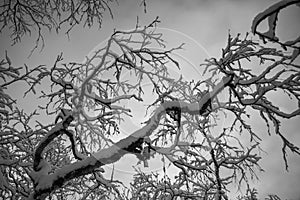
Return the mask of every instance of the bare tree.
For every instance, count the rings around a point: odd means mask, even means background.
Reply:
[[[0,21],[1,25],[0,32],[7,30],[11,35],[12,40],[12,44],[19,43],[24,36],[32,36],[36,37],[36,41],[30,55],[39,47],[43,49],[45,44],[44,35],[45,30],[58,32],[64,31],[67,36],[69,37],[70,32],[77,26],[81,24],[85,27],[91,28],[96,26],[101,27],[105,14],[108,13],[113,19],[113,12],[111,8],[114,2],[118,2],[114,0],[84,1],[86,0],[59,0],[61,1],[51,0],[41,1],[35,0],[31,1],[21,0],[5,0],[0,2]],[[142,1],[145,10],[146,3]]]
[[[158,17],[149,25],[142,27],[137,25],[135,29],[128,31],[115,31],[107,41],[104,47],[97,50],[82,63],[70,62],[63,62],[63,54],[59,55],[50,70],[41,65],[30,69],[26,66],[16,68],[8,55],[1,62],[1,87],[0,180],[1,196],[5,198],[18,199],[44,199],[50,196],[56,199],[76,198],[81,199],[173,199],[179,197],[190,199],[228,199],[227,194],[228,186],[234,184],[238,186],[246,185],[247,194],[239,199],[257,199],[256,189],[250,188],[249,179],[256,176],[257,170],[262,170],[259,166],[260,154],[260,135],[254,131],[248,121],[249,115],[256,115],[264,121],[269,133],[275,132],[283,142],[283,156],[287,169],[286,149],[299,154],[299,148],[292,143],[280,129],[281,119],[298,117],[300,112],[299,90],[300,86],[300,67],[297,61],[299,54],[299,37],[293,41],[283,42],[275,36],[276,20],[281,9],[300,2],[298,1],[281,1],[258,15],[253,21],[252,32],[260,36],[264,42],[272,42],[279,47],[272,47],[250,38],[249,34],[233,36],[229,35],[226,47],[222,51],[222,58],[209,58],[201,67],[207,80],[201,77],[189,83],[181,77],[176,79],[170,76],[168,70],[170,66],[180,68],[179,63],[172,58],[172,52],[180,50],[182,46],[171,49],[166,48],[161,33],[157,32]],[[150,158],[162,156],[163,174],[151,173],[146,174],[138,169],[130,188],[124,186],[121,180],[105,179],[103,166],[116,162],[126,154],[134,154],[146,167]],[[124,101],[144,101],[144,82],[151,82],[156,100],[147,108],[151,115],[141,128],[115,143],[110,136],[120,134],[119,121],[127,115],[131,115],[131,109],[124,106]],[[30,86],[27,92],[34,92],[43,79],[49,79],[51,83],[49,91],[45,91],[39,96],[47,102],[28,115],[18,108],[15,102],[6,92],[8,87],[18,81],[25,81]],[[274,100],[266,94],[276,92],[287,94],[297,106],[293,112],[287,113],[277,107]],[[46,113],[53,122],[45,125],[38,121],[32,122],[42,112]],[[264,19],[268,19],[270,30],[266,33],[258,32],[257,27]],[[174,178],[168,175],[168,165],[178,168],[178,173]],[[258,63],[261,70],[252,70],[248,63]],[[221,127],[217,128],[221,119],[227,120]],[[129,74],[130,78],[122,75]]]

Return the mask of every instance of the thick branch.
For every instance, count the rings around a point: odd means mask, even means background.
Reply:
[[[224,77],[220,83],[215,87],[213,91],[204,96],[199,102],[189,103],[178,101],[167,101],[162,104],[157,109],[153,115],[149,120],[145,126],[131,134],[131,135],[121,140],[114,145],[108,148],[103,149],[82,161],[77,162],[66,166],[62,168],[57,170],[52,174],[42,177],[36,187],[35,190],[34,198],[39,198],[62,186],[65,182],[77,177],[88,174],[92,172],[97,168],[117,161],[124,155],[129,152],[129,147],[136,143],[140,139],[145,137],[151,135],[154,130],[158,127],[161,116],[165,113],[167,109],[177,108],[181,109],[181,113],[188,113],[192,115],[200,114],[200,112],[207,103],[209,101],[217,95],[221,91],[232,81],[232,77]]]
[[[50,131],[48,133],[39,144],[36,150],[35,151],[34,158],[34,162],[33,169],[36,171],[40,170],[38,168],[38,167],[42,159],[42,154],[44,150],[49,144],[50,142],[58,136],[65,133],[64,131],[66,127],[70,124],[73,119],[74,118],[70,115],[63,120],[63,121],[58,124]]]

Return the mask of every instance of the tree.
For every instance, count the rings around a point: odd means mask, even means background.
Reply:
[[[79,198],[84,199],[173,199],[179,197],[190,199],[227,199],[227,190],[229,185],[234,184],[240,186],[245,183],[247,193],[239,199],[257,199],[257,192],[248,185],[249,178],[256,176],[256,171],[261,170],[259,165],[260,135],[253,130],[247,119],[251,116],[261,117],[268,129],[269,134],[275,133],[283,142],[282,152],[285,163],[288,169],[287,150],[300,155],[299,148],[286,138],[280,127],[283,118],[290,119],[300,115],[299,82],[300,74],[298,61],[299,51],[299,38],[285,42],[276,37],[275,31],[278,14],[282,9],[300,2],[299,1],[280,1],[256,16],[253,21],[252,32],[260,36],[264,43],[249,38],[249,34],[233,36],[229,35],[226,47],[222,51],[221,59],[211,58],[201,65],[205,76],[191,82],[178,78],[171,77],[168,70],[170,66],[180,68],[179,64],[172,56],[172,52],[180,50],[183,46],[166,50],[162,34],[157,32],[158,18],[146,26],[137,25],[135,29],[127,31],[115,31],[107,41],[105,46],[97,50],[83,63],[63,62],[63,54],[59,55],[50,70],[41,65],[30,69],[25,65],[23,74],[20,67],[15,67],[7,54],[1,62],[1,118],[0,185],[2,197],[14,199],[44,199],[51,196],[55,199]],[[146,168],[150,159],[161,156],[164,165],[162,174],[156,173],[145,173],[138,169],[130,188],[124,186],[120,180],[108,180],[103,177],[103,166],[116,162],[126,154],[134,154]],[[156,100],[147,108],[151,115],[141,128],[130,135],[115,142],[110,138],[119,134],[119,123],[126,115],[131,116],[130,108],[124,106],[124,101],[144,101],[145,92],[143,83],[150,80]],[[15,101],[6,93],[7,87],[18,81],[25,81],[30,87],[25,93],[34,92],[43,78],[50,80],[50,89],[42,92],[39,98],[44,98],[46,103],[28,114],[19,109]],[[268,95],[271,91],[288,95],[298,105],[292,113],[283,112]],[[32,121],[43,111],[54,121],[47,124]],[[258,25],[267,18],[269,30],[265,33],[258,32]],[[171,178],[167,173],[167,168],[170,164],[178,169],[178,174]],[[260,65],[260,71],[254,70],[246,64],[256,62]],[[221,127],[217,126],[221,118],[227,120]],[[31,15],[27,6],[20,10]],[[3,18],[2,23],[9,22],[10,18]],[[83,1],[78,5],[84,5],[88,2]],[[44,11],[39,19],[43,21]],[[278,198],[270,195],[270,199]],[[1,16],[8,12],[4,10]],[[75,15],[69,15],[75,20]],[[17,7],[23,5],[18,2]],[[90,14],[84,10],[83,14]]]

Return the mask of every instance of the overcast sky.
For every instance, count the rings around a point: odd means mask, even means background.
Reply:
[[[251,21],[255,15],[263,10],[276,1],[272,0],[254,0],[250,1],[242,0],[190,0],[186,1],[178,0],[169,0],[159,1],[157,0],[147,1],[147,13],[143,13],[143,8],[138,5],[140,1],[136,0],[122,0],[117,4],[112,5],[114,16],[113,20],[107,14],[101,29],[93,28],[84,30],[80,28],[75,29],[71,34],[69,42],[64,34],[58,35],[54,32],[45,36],[46,45],[42,53],[36,52],[28,59],[27,57],[34,44],[33,45],[34,38],[28,39],[24,38],[23,43],[10,47],[9,35],[5,34],[1,34],[1,41],[0,54],[3,55],[6,48],[15,65],[22,65],[24,62],[30,66],[34,66],[40,64],[45,64],[50,67],[54,62],[56,57],[60,52],[64,52],[65,61],[80,61],[94,48],[112,34],[114,28],[119,29],[129,29],[134,27],[138,15],[140,25],[145,25],[152,21],[158,15],[162,22],[159,26],[161,32],[165,33],[165,38],[169,47],[173,47],[183,42],[187,43],[186,50],[180,53],[179,57],[186,62],[186,67],[187,71],[184,71],[186,77],[197,75],[194,71],[196,66],[203,62],[204,58],[208,58],[212,56],[219,56],[222,48],[225,46],[229,30],[232,35],[239,33],[243,34],[250,31]],[[292,155],[288,156],[290,164],[289,172],[285,172],[281,151],[281,140],[277,137],[268,137],[266,133],[262,132],[261,136],[266,139],[262,142],[262,146],[268,153],[260,164],[267,172],[260,174],[261,182],[255,182],[255,186],[259,191],[262,196],[271,193],[278,194],[280,197],[288,199],[300,199],[300,193],[299,187],[300,183],[300,158]],[[283,12],[279,22],[280,29],[278,30],[284,39],[294,38],[298,36],[300,32],[300,9],[292,7]],[[300,146],[300,133],[299,116],[297,119],[283,123],[283,129],[291,141]],[[30,111],[32,107],[32,101],[21,99],[18,101],[24,106],[25,110]],[[18,98],[23,88],[20,84],[11,91],[12,95]],[[121,177],[128,177],[122,172],[127,171],[130,176],[130,170],[121,170],[116,174]],[[261,126],[260,122],[254,120],[253,123],[259,129]],[[282,99],[282,104],[287,110],[289,108]]]

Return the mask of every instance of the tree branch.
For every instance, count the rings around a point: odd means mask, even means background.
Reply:
[[[167,101],[160,105],[156,110],[152,117],[148,121],[146,125],[140,129],[136,131],[129,136],[121,140],[114,145],[108,148],[100,150],[100,151],[93,154],[92,156],[88,157],[82,161],[78,161],[74,163],[57,170],[52,174],[45,176],[41,177],[35,188],[35,192],[32,197],[38,199],[44,196],[52,191],[57,189],[62,186],[65,182],[77,177],[88,174],[92,172],[97,168],[118,161],[121,157],[127,153],[132,153],[128,151],[129,147],[135,143],[140,139],[151,135],[152,133],[157,127],[159,123],[161,116],[165,113],[167,109],[180,108],[182,113],[188,113],[192,115],[196,115],[199,114],[205,104],[213,98],[221,91],[231,82],[233,77],[229,76],[230,77],[224,77],[220,83],[215,87],[213,91],[204,96],[199,102],[189,103],[178,101]],[[39,145],[37,149],[36,156],[40,161],[42,151],[49,142],[56,136],[61,128],[61,125],[55,128],[56,131],[51,131],[48,135]]]

